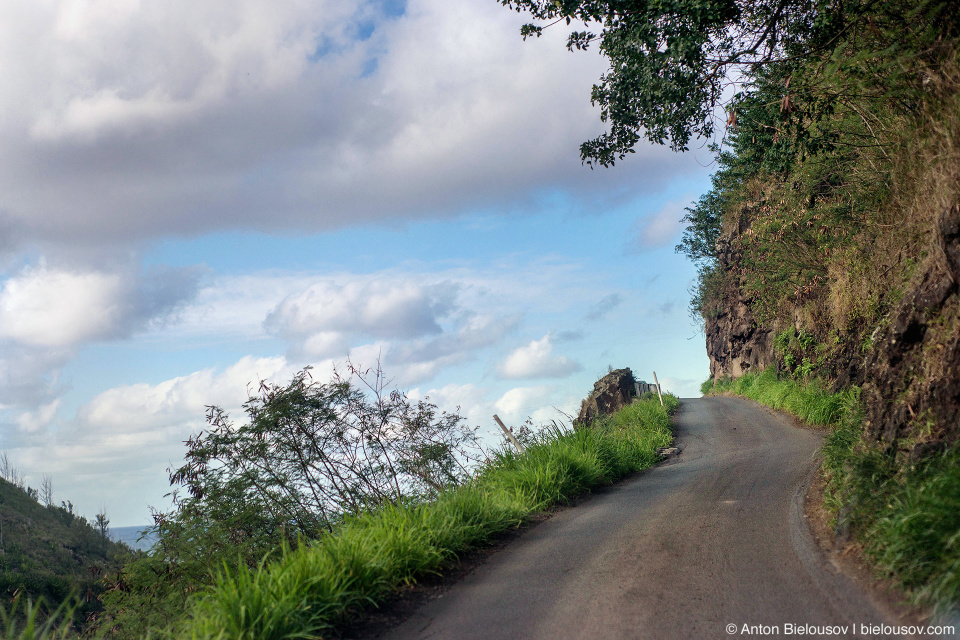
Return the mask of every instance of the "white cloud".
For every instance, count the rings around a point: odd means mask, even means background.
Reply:
[[[32,433],[44,430],[54,421],[56,414],[61,402],[59,398],[42,406],[37,411],[24,411],[17,416],[16,421],[18,426],[21,431]]]
[[[515,209],[529,206],[545,191],[562,190],[584,208],[661,183],[663,178],[699,168],[688,160],[659,147],[644,147],[617,171],[588,171],[578,162],[578,144],[602,130],[597,113],[589,102],[589,88],[606,67],[598,53],[567,53],[563,29],[549,29],[544,38],[523,42],[517,32],[525,18],[495,3],[409,0],[403,16],[386,16],[379,2],[345,3],[332,0],[239,0],[228,5],[210,0],[164,2],[55,0],[42,3],[4,3],[0,8],[0,80],[5,88],[0,104],[5,119],[0,123],[0,204],[18,241],[44,240],[71,245],[124,241],[235,228],[321,230],[391,219],[455,214],[494,205]]]
[[[635,244],[639,250],[648,250],[674,244],[684,227],[681,218],[686,214],[685,210],[695,198],[690,194],[681,199],[666,203],[657,213],[639,220]]]
[[[418,388],[412,389],[406,395],[412,400],[426,399],[447,413],[458,413],[470,425],[487,424],[492,421],[493,405],[487,399],[488,389],[476,385],[472,383],[460,384],[451,383],[439,388],[435,388],[425,391]]]
[[[500,417],[508,427],[520,424],[529,417],[536,421],[546,419],[548,415],[555,414],[550,405],[553,389],[549,386],[541,385],[539,386],[514,388],[506,392],[494,403]]]
[[[59,92],[39,111],[30,132],[42,139],[78,138],[88,140],[114,132],[139,133],[151,123],[166,127],[217,105],[228,98],[289,84],[300,75],[318,38],[335,36],[339,21],[348,18],[355,10],[347,4],[329,1],[264,3],[253,0],[239,0],[228,5],[212,2],[175,0],[159,5],[127,0],[92,2],[86,0],[67,0],[45,4],[31,12],[34,19],[48,18],[50,25],[43,29],[48,49],[34,52],[52,54],[51,58],[32,60]],[[304,20],[306,9],[316,12],[311,20]]]
[[[207,369],[154,384],[137,384],[113,388],[99,394],[78,411],[79,421],[85,431],[104,436],[129,438],[135,434],[151,434],[166,428],[182,429],[184,425],[202,425],[206,405],[218,405],[235,414],[250,395],[256,393],[259,381],[271,379],[285,383],[295,371],[283,357],[255,358],[247,356],[223,371]]]
[[[351,337],[362,336],[390,339],[406,339],[442,333],[439,322],[455,310],[456,286],[450,283],[424,285],[408,280],[374,280],[354,280],[341,285],[327,280],[315,283],[302,292],[285,297],[266,318],[265,325],[270,331],[296,343],[298,352],[306,357],[343,356]]]
[[[72,360],[80,347],[91,342],[120,339],[165,323],[192,297],[197,285],[198,273],[191,270],[152,270],[139,275],[132,275],[119,270],[100,271],[89,268],[78,269],[49,266],[41,259],[38,265],[25,267],[16,274],[0,282],[0,403],[24,412],[16,419],[22,430],[33,431],[52,420],[57,406],[53,401],[70,387],[59,380],[59,370]]]
[[[558,378],[565,377],[581,369],[578,363],[560,355],[554,355],[551,337],[549,333],[539,340],[535,340],[524,346],[516,349],[499,365],[498,372],[502,377],[514,379],[533,378]]]
[[[37,269],[27,268],[20,275],[6,281],[0,291],[0,337],[9,338],[30,345],[46,347],[62,347],[109,336],[121,322],[123,313],[121,302],[123,295],[121,278],[115,274],[58,272],[42,268]]]
[[[419,381],[429,379],[443,368],[464,362],[474,357],[478,351],[497,344],[507,335],[515,329],[519,322],[519,316],[497,317],[476,314],[468,316],[455,330],[433,338],[416,340],[392,347],[387,355],[386,361],[391,368],[398,368],[405,373],[404,380]]]
[[[193,293],[195,279],[173,271],[137,279],[114,272],[78,271],[49,268],[42,263],[39,267],[26,267],[17,275],[6,280],[0,289],[0,337],[33,347],[70,348],[85,342],[129,335],[131,331],[170,311]]]

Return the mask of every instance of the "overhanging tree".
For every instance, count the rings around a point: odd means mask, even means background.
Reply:
[[[610,62],[610,68],[593,88],[591,98],[601,109],[601,120],[609,125],[607,132],[581,145],[581,159],[588,165],[610,166],[627,155],[642,137],[677,150],[686,150],[692,138],[710,138],[714,132],[714,115],[730,81],[767,65],[829,49],[842,33],[870,11],[872,0],[848,2],[829,0],[498,0],[501,4],[519,12],[525,11],[542,24],[526,24],[520,29],[523,37],[540,36],[544,29],[559,23],[585,25],[588,29],[571,31],[567,44],[568,50],[585,50],[595,43]],[[588,30],[598,26],[598,33]]]

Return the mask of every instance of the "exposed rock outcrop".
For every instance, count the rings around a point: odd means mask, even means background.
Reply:
[[[867,421],[867,437],[891,444],[904,437],[913,437],[912,449],[935,450],[942,443],[960,439],[960,370],[960,225],[960,203],[943,210],[936,228],[936,250],[931,253],[897,304],[874,335],[870,352],[865,362],[865,381],[863,389]]]
[[[588,398],[583,401],[580,412],[575,422],[578,426],[587,426],[598,417],[613,414],[630,403],[635,391],[635,380],[630,368],[616,369],[604,376],[594,384],[594,389]]]
[[[740,226],[723,231],[717,241],[719,267],[727,276],[722,305],[705,319],[705,332],[707,352],[710,362],[710,376],[715,379],[726,377],[736,378],[751,370],[758,370],[776,363],[773,345],[773,329],[759,326],[750,308],[750,300],[743,292],[739,252],[735,250],[733,239],[745,230]]]
[[[933,231],[936,241],[932,250],[879,326],[866,328],[866,334],[853,336],[826,361],[819,363],[819,374],[833,379],[835,390],[851,385],[861,385],[867,421],[865,438],[883,443],[912,458],[921,458],[960,440],[960,349],[960,202],[944,209]],[[749,371],[779,365],[773,342],[777,327],[760,327],[750,309],[750,299],[743,293],[736,239],[744,228],[726,229],[718,241],[719,261],[727,276],[722,305],[704,322],[711,377],[738,377]]]

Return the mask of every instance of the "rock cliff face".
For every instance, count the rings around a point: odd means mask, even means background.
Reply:
[[[720,268],[728,275],[722,306],[705,320],[706,347],[710,362],[710,374],[713,379],[728,377],[736,378],[751,370],[757,370],[777,364],[773,348],[773,329],[759,326],[749,306],[750,300],[744,295],[741,281],[739,277],[741,256],[734,248],[734,238],[745,230],[741,226],[723,231],[717,242]]]
[[[960,439],[960,296],[960,202],[942,211],[935,230],[935,249],[928,257],[898,303],[872,337],[872,347],[864,363],[863,397],[867,415],[867,437],[890,445],[908,438],[907,446],[916,457]]]
[[[819,376],[831,378],[836,388],[860,384],[867,419],[865,439],[878,441],[915,459],[960,440],[960,202],[944,209],[933,232],[935,237],[934,247],[879,325],[866,329],[867,335],[852,336],[847,348],[835,353],[832,360],[820,364]],[[741,292],[740,257],[734,249],[736,236],[745,230],[735,228],[720,235],[720,263],[728,276],[720,310],[705,321],[706,343],[712,377],[738,377],[749,371],[778,365],[773,341],[777,327],[760,327],[751,312],[749,299]]]

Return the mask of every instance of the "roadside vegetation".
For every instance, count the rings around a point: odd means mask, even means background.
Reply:
[[[824,504],[833,515],[838,535],[858,539],[880,574],[898,581],[916,604],[933,607],[940,615],[955,613],[960,607],[960,450],[953,448],[901,465],[878,445],[862,441],[864,417],[857,387],[831,393],[820,380],[778,376],[771,368],[757,373],[748,373],[737,379],[708,380],[701,388],[705,395],[733,394],[749,398],[775,409],[786,411],[807,422],[832,428],[822,451],[822,469],[826,483]]]
[[[619,414],[592,427],[574,430],[557,424],[530,438],[524,455],[505,449],[495,452],[470,480],[444,491],[429,502],[385,506],[373,512],[351,517],[314,544],[303,544],[253,571],[220,571],[213,589],[198,599],[184,627],[194,639],[220,637],[265,639],[310,636],[329,632],[341,622],[381,600],[399,586],[440,570],[466,551],[484,544],[494,535],[524,522],[530,515],[568,501],[590,489],[609,484],[657,462],[657,449],[672,443],[669,414],[679,403],[669,395],[664,409],[652,397],[629,406]]]
[[[823,451],[828,505],[837,518],[837,534],[861,546],[882,574],[898,579],[916,601],[943,611],[960,606],[960,378],[960,258],[960,22],[957,2],[872,0],[792,2],[711,4],[699,18],[723,28],[694,40],[650,39],[639,66],[661,64],[653,48],[672,42],[662,57],[692,60],[686,81],[727,79],[727,94],[708,92],[704,104],[725,109],[723,127],[709,126],[707,112],[681,133],[717,133],[712,188],[687,210],[685,231],[678,248],[699,268],[691,299],[691,315],[702,324],[716,372],[754,370],[736,380],[709,380],[704,393],[735,392],[833,430]],[[628,85],[638,94],[669,79],[665,74]],[[597,89],[607,89],[631,68],[624,64]],[[600,17],[607,3],[582,1]],[[604,23],[619,29],[634,18]],[[757,374],[757,361],[772,366]]]
[[[325,636],[390,596],[399,588],[455,565],[462,555],[541,512],[652,465],[660,459],[657,449],[673,442],[670,415],[680,403],[675,396],[664,395],[664,405],[652,394],[585,428],[555,422],[537,431],[523,425],[514,433],[526,450],[520,454],[506,442],[498,448],[484,447],[459,416],[440,411],[426,399],[414,403],[401,392],[387,390],[383,371],[348,368],[349,374],[320,384],[305,369],[286,384],[264,384],[245,406],[246,421],[236,425],[220,407],[209,407],[207,429],[188,440],[183,465],[169,473],[175,504],[170,511],[155,514],[153,551],[129,553],[123,566],[110,572],[100,583],[103,610],[90,618],[78,616],[82,593],[57,599],[16,596],[0,609],[0,637],[40,640],[59,638],[288,638]]]

